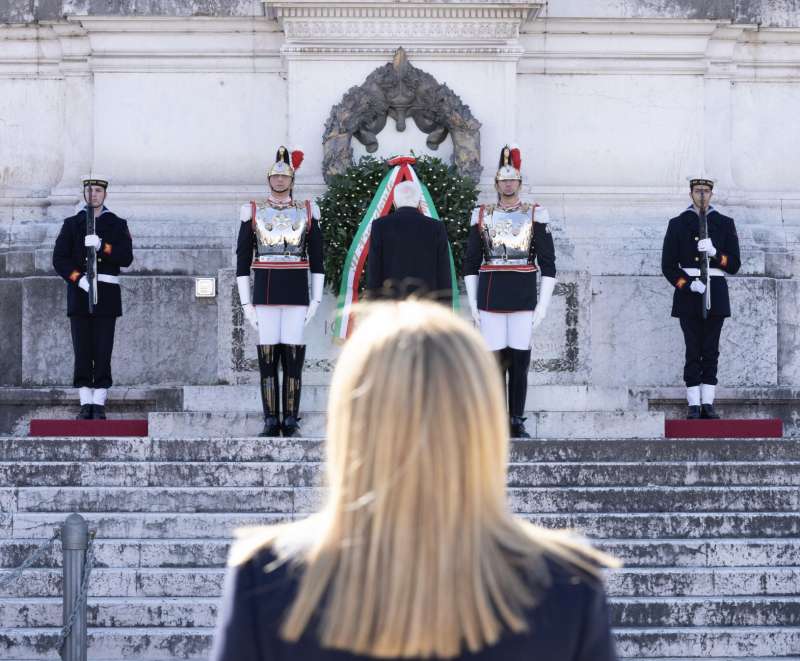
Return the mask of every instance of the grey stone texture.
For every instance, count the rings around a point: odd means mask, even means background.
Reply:
[[[670,317],[673,290],[662,276],[642,277],[603,276],[593,279],[592,340],[592,374],[595,385],[616,386],[627,384],[674,385],[682,383],[684,344],[678,320]],[[728,278],[733,317],[724,323],[720,347],[719,383],[729,386],[778,386],[777,289],[775,279],[755,278]]]
[[[0,435],[28,435],[31,418],[69,419],[75,416],[77,403],[79,399],[77,389],[56,387],[34,388],[2,387],[0,391]],[[148,411],[163,411],[179,409],[182,405],[182,389],[176,388],[116,386],[110,390],[107,405],[115,418],[140,419],[146,417]]]
[[[212,383],[216,381],[217,313],[217,299],[196,299],[194,295],[194,278],[179,276],[144,277],[122,275],[123,316],[117,320],[112,368],[115,384],[157,384]],[[58,385],[72,383],[72,351],[69,321],[66,315],[66,286],[61,279],[53,277],[31,277],[24,280],[22,296],[24,333],[23,338],[22,385]]]
[[[203,16],[264,16],[263,4],[258,0],[5,0],[0,6],[0,23],[27,23],[58,20],[68,16],[94,15],[105,16],[169,16],[180,17]]]
[[[777,312],[778,370],[778,384],[783,385],[797,386],[800,382],[800,280],[779,280],[777,284],[778,307]]]
[[[0,279],[0,339],[0,386],[8,386],[20,383],[22,375],[22,307],[21,280],[6,280]]]
[[[549,0],[543,10],[543,16],[554,17],[587,13],[587,7],[590,11],[598,11],[597,5],[605,18],[668,18],[698,20],[715,20],[739,24],[758,24],[771,27],[795,27],[800,25],[800,2],[796,0]]]
[[[573,527],[626,564],[606,574],[611,620],[620,658],[761,659],[783,657],[799,644],[800,618],[800,522],[796,516],[800,491],[800,440],[663,440],[513,441],[507,491],[510,508],[525,518],[548,527]],[[96,533],[96,565],[91,578],[88,613],[90,657],[118,661],[135,655],[136,659],[205,658],[210,650],[229,545],[236,527],[291,521],[317,509],[325,496],[321,442],[301,439],[66,439],[0,438],[0,573],[19,565],[73,509],[80,510]],[[52,632],[61,622],[60,548],[56,544],[24,578],[5,587],[0,597],[1,659],[51,659]]]
[[[0,22],[15,23],[56,20],[67,15],[153,16],[264,16],[264,8],[261,0],[5,0],[0,6]],[[607,4],[606,14],[610,16],[649,18],[674,18],[718,20],[775,27],[797,27],[800,23],[800,1],[792,0],[622,0]],[[571,7],[562,2],[551,0],[543,10],[545,16],[560,16]],[[582,0],[594,4],[598,0]]]

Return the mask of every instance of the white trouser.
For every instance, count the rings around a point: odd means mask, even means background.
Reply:
[[[255,305],[257,315],[259,332],[259,344],[264,345],[286,344],[293,345],[304,345],[303,337],[304,323],[307,310],[307,306],[279,306]]]
[[[506,313],[496,313],[480,310],[480,330],[491,351],[496,351],[508,347],[520,350],[527,350],[531,347],[533,311],[525,311]]]

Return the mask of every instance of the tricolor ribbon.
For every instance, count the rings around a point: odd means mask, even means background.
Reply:
[[[332,336],[340,341],[346,339],[353,330],[352,308],[358,302],[358,286],[368,254],[371,225],[374,220],[390,213],[393,201],[394,187],[400,182],[409,180],[417,183],[422,193],[421,212],[434,219],[440,220],[439,216],[427,187],[418,177],[412,166],[417,159],[407,156],[401,156],[388,161],[392,168],[384,177],[377,189],[359,225],[348,252],[341,282],[337,305],[337,313]],[[448,245],[450,265],[453,309],[458,311],[459,305],[458,290],[452,251]]]

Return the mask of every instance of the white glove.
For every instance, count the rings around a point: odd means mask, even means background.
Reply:
[[[705,293],[706,285],[702,281],[698,280],[693,280],[690,285],[690,290],[701,295]]]
[[[79,287],[88,293],[89,289],[89,284],[86,276],[84,275],[79,279],[78,284]]]
[[[304,324],[307,326],[315,315],[321,301],[324,289],[325,277],[323,273],[315,273],[311,272],[311,294]]]
[[[703,252],[707,253],[709,257],[713,257],[718,253],[712,242],[710,238],[706,238],[698,241],[697,248],[699,252]]]
[[[464,278],[468,301],[471,312],[472,318],[476,326],[480,327],[480,316],[477,304],[478,275],[466,275]]]
[[[320,301],[311,299],[307,308],[307,312],[305,318],[304,325],[307,326],[311,321],[315,315],[319,306]]]
[[[546,316],[556,282],[556,278],[543,276],[541,282],[541,288],[537,304],[533,314],[533,329],[537,328],[542,322]]]
[[[96,251],[99,250],[102,242],[99,236],[95,234],[90,234],[85,236],[84,243],[85,247],[93,247]]]
[[[236,280],[243,312],[245,318],[254,330],[258,333],[258,322],[256,313],[251,301],[250,282],[249,276],[239,276]]]

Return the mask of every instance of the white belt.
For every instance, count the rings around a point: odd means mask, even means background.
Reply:
[[[683,268],[684,273],[691,277],[698,277],[702,274],[699,268]],[[720,269],[709,267],[708,272],[709,276],[725,277],[726,273]]]
[[[288,255],[278,254],[272,255],[266,254],[268,255],[259,255],[255,261],[264,263],[267,262],[284,262],[289,263],[307,261],[303,256],[297,255]]]
[[[116,276],[108,274],[97,274],[97,280],[101,282],[106,282],[104,283],[119,285],[120,283],[119,276]]]

